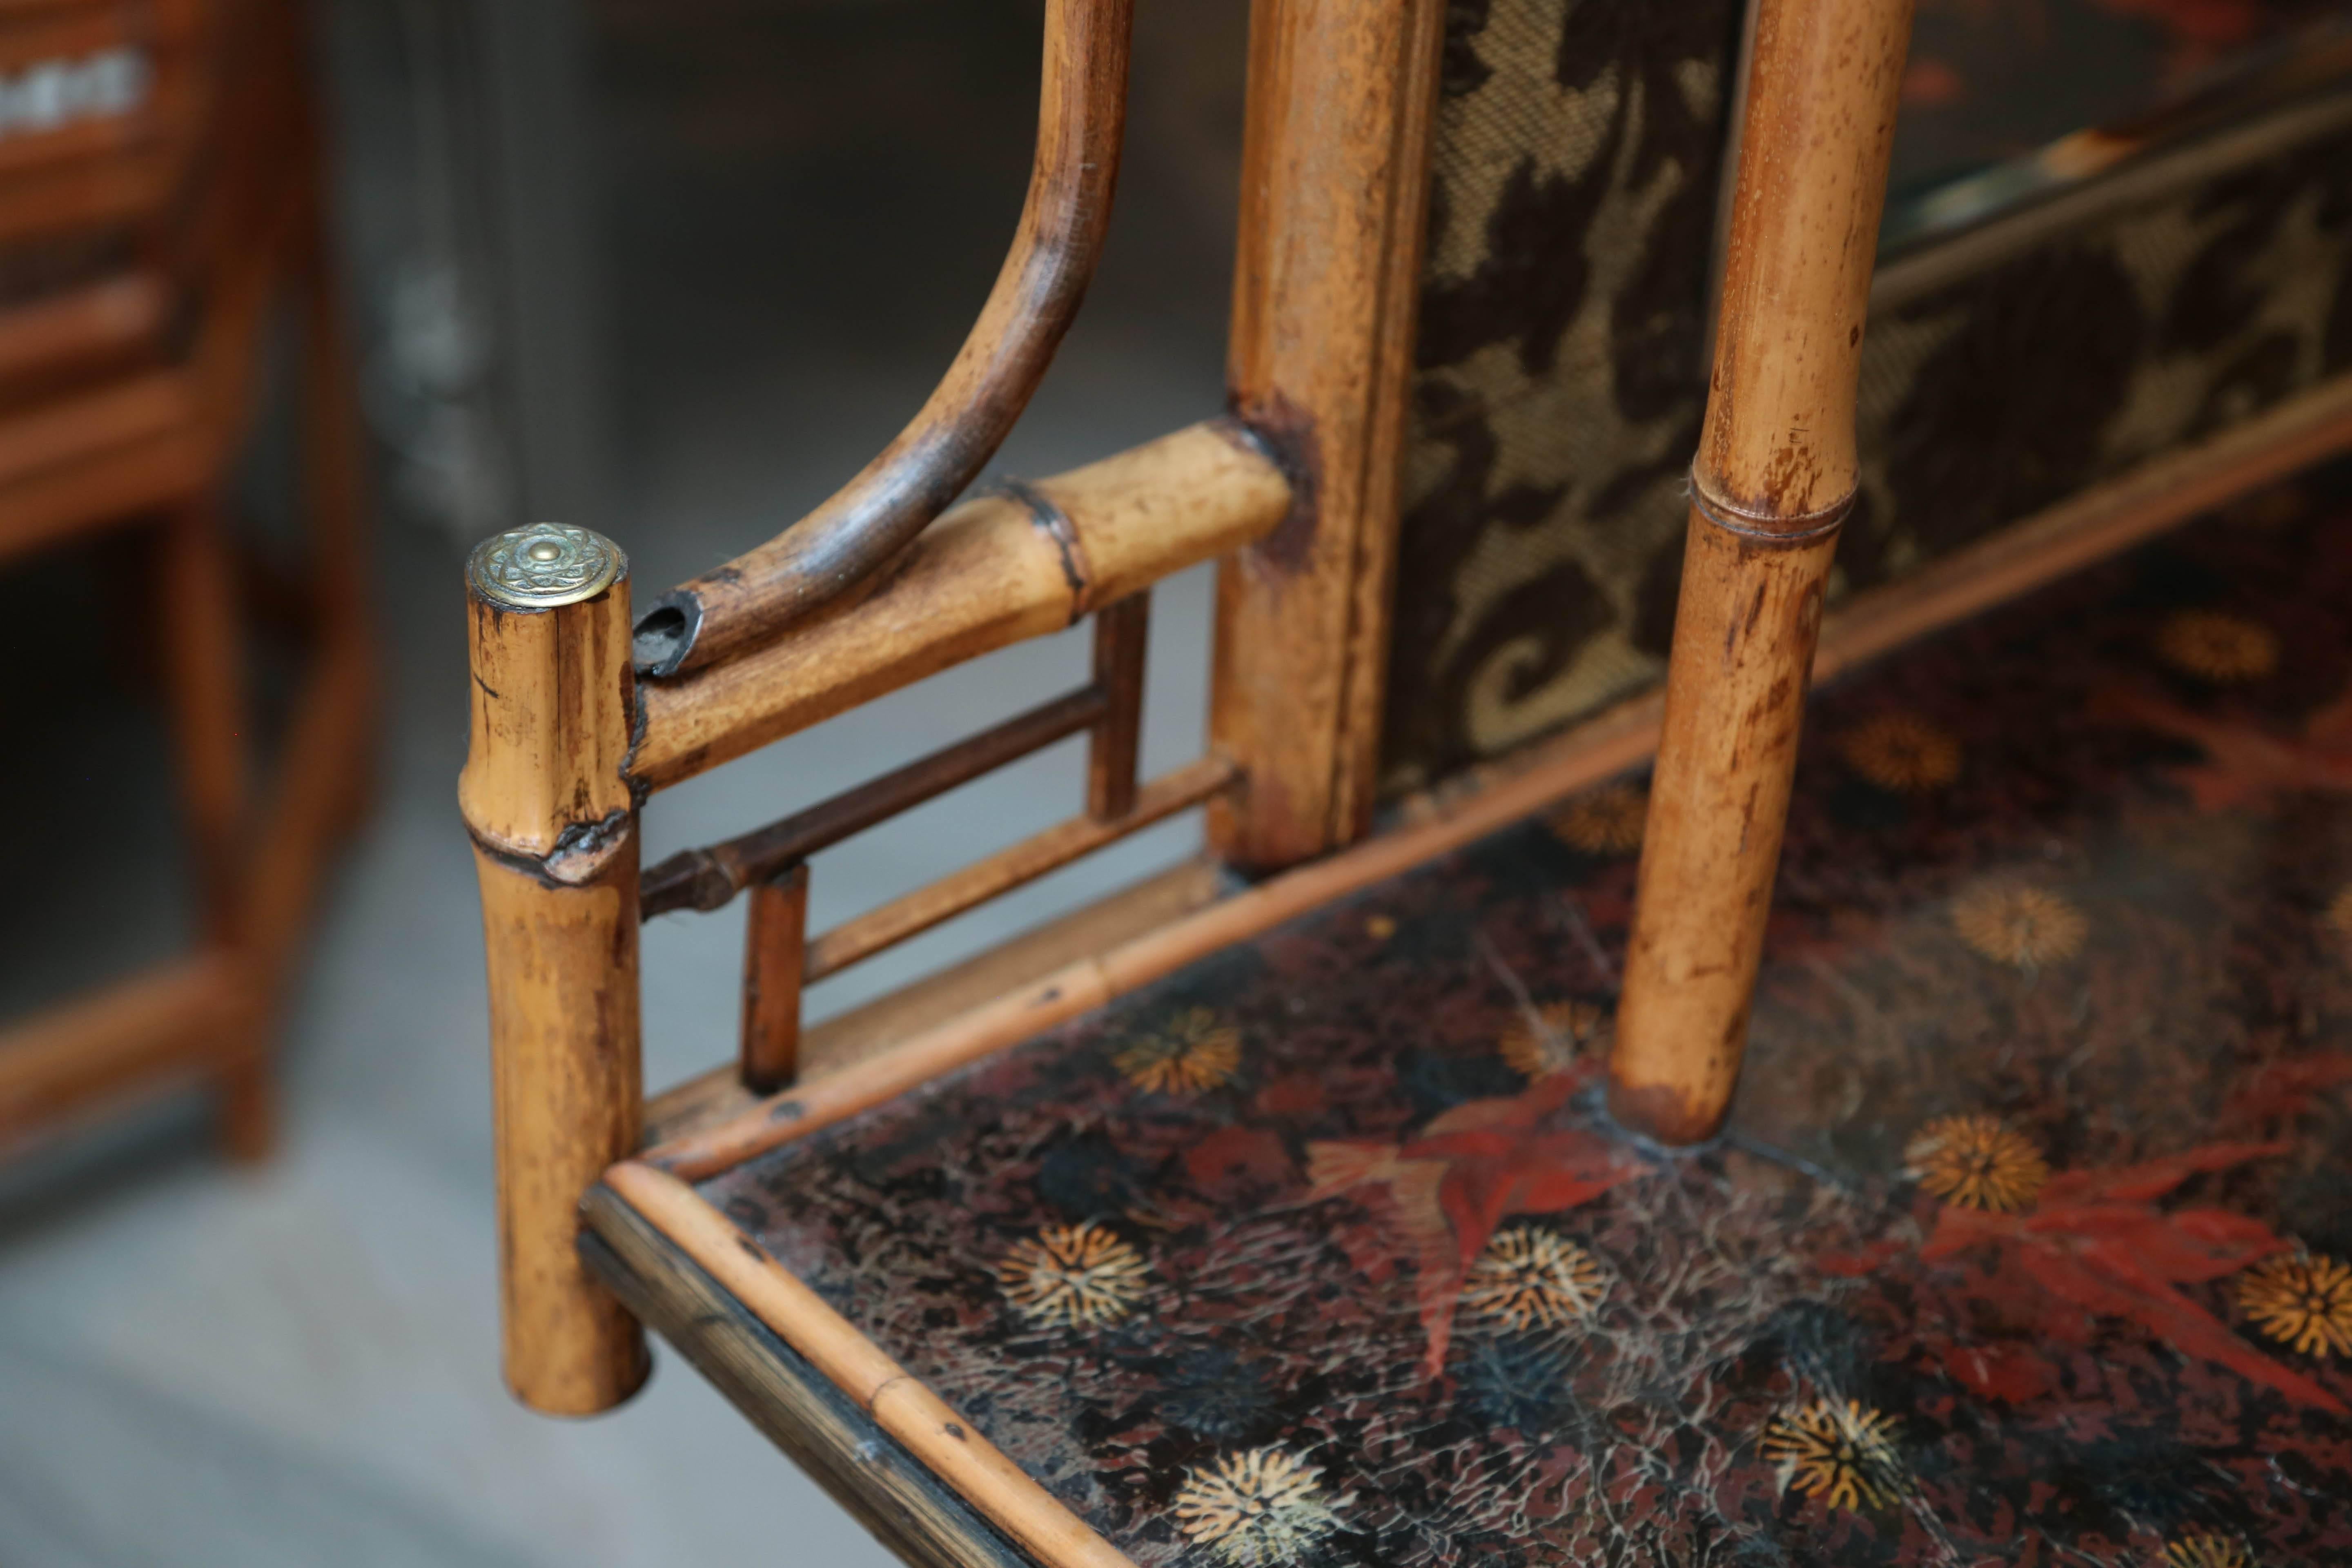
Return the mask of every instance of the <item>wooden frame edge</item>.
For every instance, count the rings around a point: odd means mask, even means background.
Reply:
[[[1033,1560],[1018,1551],[837,1387],[656,1226],[608,1188],[599,1185],[585,1198],[579,1249],[584,1265],[637,1316],[662,1335],[795,1463],[886,1547],[918,1568],[1028,1568]]]
[[[685,1182],[637,1161],[623,1161],[606,1171],[602,1189],[641,1218],[841,1392],[883,1432],[1045,1568],[1133,1568],[1133,1564],[917,1379],[908,1373]],[[592,1221],[614,1218],[601,1195],[583,1208]]]

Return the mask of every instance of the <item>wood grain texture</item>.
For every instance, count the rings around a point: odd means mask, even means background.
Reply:
[[[856,586],[905,548],[972,482],[1024,410],[1078,309],[1108,228],[1121,152],[1133,0],[1048,0],[1045,9],[1039,130],[1028,193],[1013,247],[971,333],[938,387],[905,430],[839,492],[772,540],[657,601],[646,615],[641,658],[650,675],[663,676],[725,661]]]
[[[583,1272],[572,1245],[578,1202],[604,1167],[636,1147],[641,1112],[636,823],[620,772],[632,715],[625,567],[619,582],[589,600],[532,613],[502,608],[472,591],[472,740],[458,794],[475,844],[488,961],[506,1378],[519,1399],[548,1414],[590,1415],[625,1400],[646,1377],[643,1335],[625,1310]]]
[[[1085,615],[1265,533],[1285,516],[1291,490],[1279,468],[1245,435],[1223,420],[1192,426],[1072,472],[961,504],[924,532],[880,584],[854,605],[837,605],[742,657],[642,689],[645,730],[631,763],[631,775],[646,789],[659,790],[989,650],[1060,631]]]
[[[1231,406],[1276,449],[1293,479],[1294,501],[1282,527],[1220,567],[1212,710],[1212,743],[1244,767],[1248,789],[1211,814],[1211,841],[1228,862],[1254,872],[1276,868],[1354,840],[1370,827],[1392,578],[1403,416],[1427,193],[1429,126],[1437,86],[1443,5],[1438,0],[1257,0],[1252,14],[1241,223],[1228,367]]]
[[[1033,1560],[1021,1553],[807,1361],[718,1284],[709,1273],[613,1193],[599,1186],[583,1203],[586,1224],[579,1243],[584,1263],[639,1316],[674,1345],[775,1444],[888,1549],[917,1568],[1027,1568]]]
[[[1108,710],[1089,735],[1087,813],[1100,822],[1124,817],[1135,807],[1151,603],[1147,590],[1097,611],[1091,683],[1107,697]]]
[[[1710,397],[1694,473],[1694,486],[1710,507],[1767,531],[1798,532],[1848,508],[1857,481],[1854,408],[1860,350],[1910,23],[1909,0],[1759,0],[1727,241]]]
[[[647,1222],[873,1418],[877,1425],[1045,1568],[1132,1568],[1128,1558],[1117,1552],[929,1390],[905,1372],[684,1183],[647,1165],[624,1161],[606,1173],[604,1187]]]
[[[1832,552],[1858,484],[1853,430],[1860,346],[1910,18],[1909,0],[1761,0],[1756,20],[1707,414],[1692,475],[1693,503],[1609,1093],[1612,1110],[1625,1125],[1672,1144],[1712,1137],[1727,1113],[1742,1055]]]
[[[738,1070],[746,1089],[769,1094],[788,1086],[796,1078],[801,1034],[809,870],[805,862],[797,862],[754,886],[747,915]]]

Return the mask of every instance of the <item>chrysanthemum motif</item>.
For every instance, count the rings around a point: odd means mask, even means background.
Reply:
[[[2036,887],[1984,885],[1962,893],[1952,905],[1952,921],[1964,942],[1985,958],[2029,970],[2064,960],[2079,952],[2088,929],[2084,915],[2062,897]]]
[[[2243,1542],[2233,1538],[2218,1534],[2203,1533],[2182,1538],[2168,1543],[2164,1559],[2167,1568],[2256,1568],[2255,1560]]]
[[[1032,1323],[1055,1327],[1099,1327],[1116,1323],[1131,1313],[1145,1293],[1150,1268],[1134,1247],[1108,1230],[1090,1223],[1046,1227],[1038,1237],[1016,1243],[998,1264],[997,1274],[1007,1299]]]
[[[1197,1094],[1221,1086],[1233,1079],[1241,1061],[1241,1042],[1237,1029],[1221,1023],[1209,1009],[1194,1008],[1173,1016],[1159,1033],[1141,1038],[1118,1053],[1113,1063],[1130,1082],[1148,1092],[1173,1095]]]
[[[1779,1468],[1782,1488],[1822,1500],[1828,1507],[1853,1510],[1885,1507],[1903,1490],[1902,1468],[1894,1443],[1899,1428],[1895,1418],[1854,1401],[1817,1400],[1807,1405],[1776,1415],[1765,1428],[1760,1447],[1764,1458]]]
[[[1555,810],[1547,820],[1552,833],[1570,847],[1592,855],[1622,855],[1637,850],[1643,843],[1648,804],[1646,792],[1631,784],[1614,784],[1586,794]]]
[[[2281,653],[2278,638],[2269,627],[2243,617],[2212,610],[2186,610],[2170,616],[2158,631],[2156,647],[2160,658],[2176,669],[2213,684],[2236,684],[2258,679],[2274,671]]]
[[[1905,1146],[1906,1170],[1931,1194],[1962,1207],[2000,1211],[2018,1210],[2032,1201],[2049,1176],[2049,1168],[2041,1152],[2027,1137],[1988,1115],[1961,1115],[1937,1119],[1922,1127]]]
[[[1916,715],[1893,711],[1871,718],[1842,735],[1837,742],[1839,752],[1853,770],[1869,783],[1892,792],[1925,794],[1950,784],[1958,774],[1962,754],[1960,743],[1948,733]]]
[[[1495,1235],[1467,1273],[1461,1303],[1473,1317],[1496,1322],[1515,1331],[1558,1327],[1589,1317],[1608,1291],[1609,1279],[1599,1264],[1582,1248],[1549,1231],[1521,1225]]]
[[[1498,1050],[1508,1066],[1532,1080],[1568,1069],[1580,1055],[1591,1050],[1601,1039],[1609,1016],[1601,1006],[1583,1001],[1561,1001],[1544,1005],[1537,1010],[1540,1025],[1523,1017],[1504,1036]]]
[[[2352,885],[2347,885],[2331,900],[2326,912],[2326,920],[2336,933],[2347,942],[2352,942]]]
[[[1206,1467],[1192,1469],[1173,1500],[1173,1511],[1183,1534],[1235,1568],[1258,1568],[1292,1562],[1339,1528],[1341,1521],[1317,1485],[1320,1472],[1281,1447],[1261,1447],[1229,1455]]]
[[[2352,1265],[2333,1257],[2298,1252],[2275,1255],[2257,1264],[2239,1278],[2236,1292],[2240,1308],[2272,1339],[2288,1344],[2295,1352],[2315,1355],[2352,1354]]]

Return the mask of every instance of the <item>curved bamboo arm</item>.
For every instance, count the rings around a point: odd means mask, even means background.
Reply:
[[[905,547],[971,483],[1017,420],[1074,318],[1097,263],[1113,201],[1123,127],[1133,0],[1049,0],[1045,19],[1039,131],[1030,184],[1016,237],[979,318],[940,384],[908,426],[838,492],[770,542],[656,599],[635,625],[635,663],[655,678],[706,666],[765,639],[865,580]]]

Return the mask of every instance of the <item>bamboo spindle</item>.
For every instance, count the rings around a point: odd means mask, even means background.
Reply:
[[[1671,1144],[1701,1142],[1719,1130],[1738,1079],[1793,772],[1803,702],[1837,531],[1855,496],[1854,406],[1861,340],[1909,23],[1909,0],[1761,0],[1757,19],[1709,403],[1693,477],[1685,558],[1609,1093],[1612,1110],[1625,1125]]]
[[[1136,805],[1144,675],[1149,636],[1150,594],[1147,589],[1097,612],[1091,680],[1108,700],[1105,711],[1089,738],[1087,812],[1096,822],[1113,821],[1127,816]]]
[[[617,1405],[643,1382],[648,1365],[641,1329],[583,1268],[574,1248],[579,1201],[606,1166],[635,1151],[642,1115],[638,973],[638,843],[635,808],[622,772],[630,743],[633,689],[626,561],[613,542],[585,530],[543,523],[498,535],[476,549],[467,570],[471,623],[472,732],[458,797],[476,847],[488,958],[506,1376],[520,1400],[548,1414],[587,1415]]]
[[[802,1019],[809,873],[806,861],[797,861],[753,887],[747,918],[740,1060],[740,1078],[745,1088],[761,1095],[788,1087],[796,1077]]]

